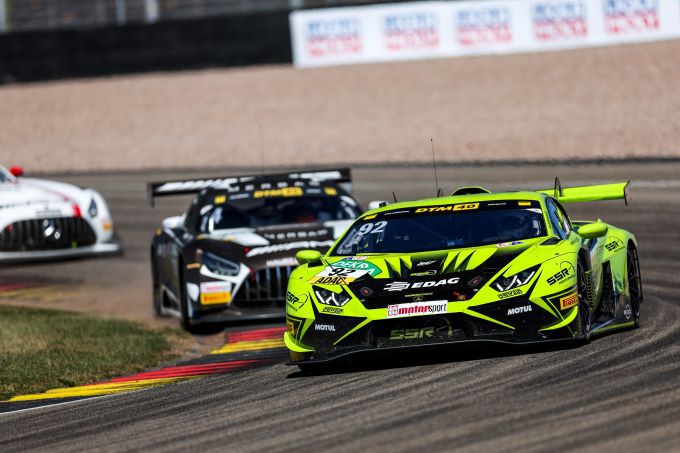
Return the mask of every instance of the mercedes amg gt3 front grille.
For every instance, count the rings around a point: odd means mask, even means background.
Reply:
[[[269,307],[284,306],[288,280],[294,268],[291,266],[277,267],[263,269],[251,272],[242,285],[234,299],[234,304],[241,308],[262,308]]]
[[[34,219],[15,222],[5,227],[0,233],[0,251],[12,252],[66,249],[92,245],[97,241],[95,233],[87,221],[78,217],[60,217],[58,218]]]

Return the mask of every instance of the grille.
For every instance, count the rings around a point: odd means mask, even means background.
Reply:
[[[239,307],[244,308],[257,308],[283,306],[285,302],[285,298],[288,280],[294,268],[291,266],[261,269],[257,271],[252,271],[246,279],[240,288],[234,299],[234,304]]]
[[[0,232],[0,251],[28,251],[62,249],[74,248],[91,245],[96,242],[96,236],[88,222],[81,218],[69,217],[27,220],[11,223]]]

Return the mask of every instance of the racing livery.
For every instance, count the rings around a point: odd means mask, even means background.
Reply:
[[[294,257],[297,250],[310,249],[325,252],[361,212],[357,202],[350,196],[351,180],[349,169],[326,171],[162,182],[148,184],[151,201],[157,196],[196,193],[185,215],[165,219],[153,239],[151,249],[154,311],[158,315],[171,315],[179,318],[182,326],[189,330],[197,324],[243,319],[283,318],[287,280],[297,263]]]
[[[0,263],[11,263],[103,254],[120,253],[121,247],[114,233],[113,222],[106,203],[102,196],[94,190],[60,182],[24,177],[21,167],[13,167],[8,171],[0,165]]]
[[[290,277],[287,296],[287,331],[283,336],[293,363],[304,367],[355,352],[470,341],[491,341],[517,344],[561,340],[587,342],[592,334],[638,325],[642,292],[635,235],[601,221],[571,221],[561,203],[627,198],[627,183],[563,188],[557,179],[554,190],[491,193],[480,187],[461,188],[448,197],[397,203],[367,212],[358,219],[324,256],[314,251],[301,251],[296,255],[301,264]]]

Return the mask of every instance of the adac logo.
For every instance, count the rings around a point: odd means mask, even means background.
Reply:
[[[413,49],[430,49],[437,48],[440,42],[437,15],[429,13],[414,13],[410,14],[393,14],[385,16],[383,27],[384,39],[387,49],[391,51],[399,51]]]
[[[511,25],[511,11],[506,7],[499,6],[497,7],[479,7],[460,10],[457,14],[455,19],[456,25],[457,41],[461,46],[470,47],[499,43],[509,43],[513,40]]]
[[[359,20],[355,17],[345,17],[343,18],[316,20],[311,21],[306,24],[306,37],[308,53],[314,57],[319,57],[360,53],[363,49],[363,39]]]
[[[537,40],[542,41],[552,41],[586,37],[588,33],[587,16],[587,8],[585,3],[581,1],[552,1],[534,4],[532,11],[533,26],[534,34]]]
[[[632,33],[650,30],[655,30],[659,28],[659,9],[658,0],[603,0],[604,18],[605,31],[610,34],[621,34]]]

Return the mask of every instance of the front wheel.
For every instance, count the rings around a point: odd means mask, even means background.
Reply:
[[[152,248],[151,257],[152,286],[153,309],[154,315],[158,317],[162,316],[161,306],[162,302],[162,293],[158,273],[157,264],[155,258],[155,254]]]
[[[589,294],[588,290],[587,277],[582,262],[579,260],[577,264],[577,275],[578,307],[579,325],[578,338],[585,344],[589,343],[591,334],[590,306],[588,294]]]

